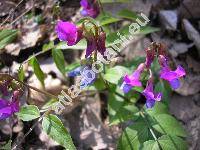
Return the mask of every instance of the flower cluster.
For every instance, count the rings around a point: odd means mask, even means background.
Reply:
[[[106,33],[101,30],[101,29],[94,25],[95,34],[92,30],[90,30],[88,31],[83,24],[81,27],[79,27],[74,24],[70,22],[58,21],[58,22],[55,29],[59,39],[62,41],[68,42],[67,43],[67,45],[70,46],[76,45],[81,39],[85,38],[87,42],[86,54],[85,57],[87,58],[95,51],[97,51],[103,55],[106,50],[105,44],[106,34]]]
[[[103,57],[106,50],[105,42],[106,38],[106,36],[105,32],[103,32],[101,28],[97,27],[94,23],[93,25],[92,23],[94,30],[87,30],[84,24],[81,24],[83,25],[79,27],[74,24],[70,22],[59,21],[57,24],[55,29],[57,33],[58,37],[61,41],[64,41],[70,46],[77,44],[81,39],[85,38],[87,42],[86,54],[85,55],[86,61],[90,59],[93,53],[97,56],[98,51]],[[77,68],[70,72],[69,72],[68,76],[74,77],[75,76],[81,75],[81,80],[80,87],[81,89],[87,86],[92,84],[96,78],[96,74],[92,69],[91,64],[85,64],[82,66]]]
[[[141,80],[140,82],[140,77],[142,73],[145,69],[149,70],[150,73],[148,82],[147,83],[146,87],[142,93],[145,96],[146,100],[146,107],[148,108],[152,108],[155,104],[156,101],[160,101],[162,96],[162,94],[160,93],[155,93],[153,89],[153,78],[150,67],[156,56],[158,57],[158,60],[161,68],[160,73],[160,78],[164,80],[168,81],[172,88],[172,89],[176,89],[180,87],[180,78],[186,75],[186,73],[184,69],[179,65],[175,71],[172,71],[169,66],[168,63],[167,58],[165,53],[165,49],[163,45],[162,44],[158,44],[154,42],[153,42],[150,47],[147,48],[146,53],[146,59],[145,63],[141,63],[138,67],[133,73],[132,75],[125,75],[123,79],[123,82],[121,88],[124,92],[124,93],[128,93],[133,87],[138,86],[136,87],[141,87],[142,85]]]
[[[13,115],[14,113],[19,112],[19,100],[20,94],[19,90],[14,90],[14,92],[13,92],[11,97],[10,100],[2,99],[1,97],[0,102],[0,120],[3,119],[5,119]],[[8,88],[12,81],[10,80],[5,80],[0,82],[0,90],[2,95],[5,96],[9,96],[9,93]]]
[[[99,15],[100,11],[99,5],[97,0],[81,0],[80,3],[82,7],[81,15],[84,16],[88,16],[94,18],[95,18]]]

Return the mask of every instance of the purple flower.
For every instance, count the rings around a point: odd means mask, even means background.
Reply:
[[[85,58],[88,58],[92,53],[94,51],[97,49],[97,45],[94,35],[92,35],[86,38],[87,40],[87,45]]]
[[[165,56],[160,55],[159,57],[159,61],[161,65],[162,68],[160,72],[160,78],[161,78],[168,81],[173,89],[176,89],[180,87],[180,83],[179,78],[180,78],[186,75],[186,73],[184,69],[185,68],[183,68],[179,65],[175,71],[172,71],[167,64],[167,62],[166,58],[163,57]]]
[[[101,52],[101,55],[104,55],[104,53],[106,50],[105,42],[106,38],[106,34],[105,32],[101,32],[96,40],[95,35],[94,37],[93,33],[88,33],[88,35],[86,37],[87,42],[87,46],[85,58],[87,58],[91,55],[93,51],[97,50],[100,54]]]
[[[18,101],[19,97],[19,92],[17,91],[15,91],[12,98],[12,101],[10,102],[6,100],[2,99],[0,99],[0,120],[3,119],[5,119],[9,117],[14,114],[14,113],[19,112],[19,99]]]
[[[100,53],[102,54],[100,55],[104,55],[104,53],[106,50],[105,42],[106,38],[106,33],[105,32],[101,32],[98,38],[97,43],[97,49],[99,52]]]
[[[153,88],[153,86],[152,79],[149,79],[149,82],[148,80],[145,90],[141,93],[145,96],[146,100],[146,107],[148,108],[152,108],[155,104],[156,101],[160,101],[162,96],[162,94],[160,93],[154,93]]]
[[[150,67],[152,62],[153,62],[155,56],[155,52],[154,47],[151,48],[150,46],[148,49],[147,47],[146,54],[146,62],[145,63],[147,68],[149,68]]]
[[[74,45],[80,41],[82,37],[82,29],[77,27],[76,25],[70,22],[58,21],[57,26],[56,24],[55,30],[57,34],[59,39],[62,41],[66,41],[68,46],[70,46]]]
[[[125,92],[123,93],[127,93],[135,86],[142,86],[142,83],[140,81],[140,76],[143,71],[145,67],[145,64],[143,63],[141,64],[140,64],[136,70],[135,70],[131,76],[125,75],[123,81],[124,81],[121,86],[121,89]]]
[[[80,3],[83,9],[81,12],[82,15],[85,16],[89,16],[93,18],[95,18],[99,15],[100,11],[100,9],[97,1],[95,0],[81,0]]]

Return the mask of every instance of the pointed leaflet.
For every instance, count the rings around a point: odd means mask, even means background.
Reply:
[[[42,126],[44,131],[54,140],[64,147],[69,150],[74,150],[76,149],[74,145],[70,135],[60,120],[57,116],[53,115],[52,116],[51,114],[43,118]]]
[[[63,53],[60,49],[55,50],[57,49],[52,49],[52,55],[55,63],[57,67],[64,76],[65,72],[65,61]]]
[[[37,57],[34,57],[30,59],[30,63],[32,66],[35,74],[38,79],[42,84],[44,87],[44,83],[45,75],[41,69],[39,64],[36,58]]]
[[[26,121],[30,121],[40,117],[40,113],[38,107],[33,105],[27,105],[29,106],[25,106],[21,107],[21,108],[19,112],[18,114],[17,112],[17,115],[21,120]]]

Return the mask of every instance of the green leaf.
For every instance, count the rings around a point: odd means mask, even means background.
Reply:
[[[36,58],[37,57],[33,57],[30,59],[30,63],[32,66],[35,74],[38,79],[42,84],[44,87],[44,83],[45,75],[41,69],[39,64]]]
[[[58,101],[57,99],[53,99],[49,100],[46,104],[45,102],[45,105],[42,106],[42,111],[39,112],[42,112],[47,111],[50,107],[54,106]]]
[[[75,62],[71,64],[65,66],[65,71],[66,73],[80,66],[80,62]]]
[[[187,150],[188,148],[187,143],[182,139],[176,136],[172,136],[164,135],[162,136],[158,139],[158,142],[157,142],[153,140],[151,140],[144,142],[144,143],[141,150],[158,150],[160,149],[158,143],[159,141],[160,146],[161,146],[162,150]]]
[[[110,125],[115,125],[119,123],[125,122],[126,121],[135,119],[135,113],[137,113],[139,111],[137,107],[134,105],[127,104],[129,105],[122,106],[116,113],[112,118],[111,116],[109,123],[110,121]]]
[[[95,80],[94,85],[96,89],[100,91],[100,90],[104,90],[106,87],[104,82],[101,78],[97,78],[99,79]]]
[[[187,135],[185,131],[178,121],[175,118],[168,114],[161,114],[154,116],[156,122],[157,123],[153,125],[153,128],[157,131],[163,134],[174,135],[182,137],[186,137]]]
[[[85,39],[84,39],[80,41],[75,45],[71,46],[68,46],[66,42],[60,42],[55,48],[55,49],[59,49],[63,50],[68,49],[78,50],[82,50],[86,49],[87,45],[87,44]]]
[[[148,140],[153,139],[147,125],[146,126],[145,122],[140,120],[140,122],[137,122],[130,126],[126,128],[119,140],[117,147],[118,150],[139,150],[139,149],[142,144],[143,143]]]
[[[113,45],[118,44],[122,45],[123,40],[122,42],[120,42],[121,38],[116,34],[119,32],[119,33],[127,38],[128,41],[129,39],[129,38],[132,34],[132,36],[137,35],[144,35],[149,34],[154,32],[159,31],[159,29],[154,27],[148,26],[142,27],[141,26],[140,31],[139,33],[131,34],[129,31],[129,25],[125,26],[118,31],[110,33],[107,35],[106,40],[106,47],[109,47]]]
[[[12,140],[9,140],[6,144],[2,145],[0,145],[1,148],[0,149],[3,150],[11,150],[11,148]]]
[[[135,20],[139,17],[136,12],[131,11],[127,9],[122,9],[124,10],[121,10],[118,14],[120,17],[128,19]]]
[[[168,114],[169,113],[168,108],[166,105],[161,102],[156,102],[155,106],[154,107],[150,109],[148,107],[148,109],[145,107],[147,113],[151,116],[153,116],[161,114]]]
[[[114,17],[107,13],[103,13],[105,14],[101,14],[95,19],[99,21],[101,26],[103,26],[116,22],[120,21],[120,19]]]
[[[25,77],[25,74],[23,69],[23,65],[20,65],[18,72],[18,79],[21,81],[23,81]]]
[[[63,53],[60,49],[52,49],[52,53],[53,59],[57,67],[64,76],[65,73],[65,61]]]
[[[42,124],[43,130],[54,140],[64,147],[69,150],[74,150],[76,149],[74,145],[70,135],[64,126],[61,121],[57,116],[53,115],[49,114],[51,115],[49,115],[45,117],[44,118]]]
[[[144,34],[144,35],[152,33],[159,31],[160,31],[160,29],[155,27],[149,26],[143,26],[145,27],[141,27],[141,29],[139,33],[137,34]]]
[[[124,75],[129,73],[130,71],[126,68],[122,66],[116,66],[107,70],[105,76],[104,74],[104,79],[111,83],[116,84],[118,84],[119,81]]]
[[[100,0],[102,4],[103,3],[127,3],[132,1],[130,0]]]
[[[40,113],[38,107],[34,105],[30,105],[26,106],[21,107],[20,111],[17,113],[17,114],[19,118],[20,119],[24,121],[30,121],[40,117]]]
[[[3,30],[1,30],[0,33],[0,49],[4,48],[7,44],[11,43],[12,41],[16,39],[18,31],[19,30],[5,29]]]
[[[52,41],[47,44],[44,44],[42,48],[42,51],[47,51],[54,48],[54,42]]]

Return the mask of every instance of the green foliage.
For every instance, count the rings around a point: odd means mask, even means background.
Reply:
[[[0,49],[4,48],[7,44],[11,43],[17,36],[18,30],[8,29],[3,29],[5,30],[1,30],[0,33]]]
[[[25,77],[25,74],[23,69],[23,65],[20,65],[18,72],[18,79],[21,81],[23,81]]]
[[[126,128],[122,134],[119,140],[117,148],[119,149],[117,150],[138,150],[140,148],[141,144],[150,139],[153,139],[153,137],[152,137],[148,127],[144,121],[142,120],[141,120]]]
[[[119,15],[120,17],[132,20],[136,20],[138,17],[137,13],[129,10],[128,9],[124,9],[122,10],[118,13],[118,17]]]
[[[63,53],[60,49],[52,49],[52,53],[53,59],[57,67],[64,76],[65,74],[65,61]]]
[[[184,137],[186,137],[186,133],[182,126],[180,124],[175,118],[168,114],[159,114],[155,116],[154,116],[156,123],[157,124],[153,125],[153,128],[157,131],[163,134],[174,135]]]
[[[11,148],[12,140],[9,140],[6,144],[2,145],[0,145],[1,149],[2,150],[11,150]]]
[[[54,48],[54,42],[52,41],[48,43],[43,45],[42,50],[43,52],[44,50],[44,52]]]
[[[122,66],[116,66],[107,70],[104,76],[104,79],[111,83],[116,84],[118,84],[119,81],[122,77],[124,75],[129,72],[130,72],[128,69]]]
[[[120,21],[120,19],[114,17],[107,13],[102,13],[104,14],[101,14],[97,17],[99,18],[95,18],[99,21],[101,27],[102,26],[103,26],[113,23]]]
[[[53,115],[50,114],[43,118],[42,126],[44,131],[54,140],[64,147],[65,148],[69,150],[74,150],[76,149],[74,145],[70,135],[64,126],[61,121],[57,116]]]
[[[79,41],[76,45],[70,46],[68,46],[66,42],[61,42],[57,45],[56,45],[55,49],[62,49],[60,50],[64,49],[63,50],[67,49],[82,50],[86,49],[86,44],[87,46],[86,41],[87,40],[83,40]]]
[[[38,107],[34,105],[27,105],[29,106],[25,106],[21,107],[20,112],[17,113],[17,115],[19,118],[20,119],[24,121],[30,121],[40,117],[40,113]]]
[[[127,3],[132,1],[130,0],[100,0],[102,4],[103,3]]]
[[[39,64],[36,58],[37,57],[33,57],[29,60],[31,61],[29,61],[33,68],[33,70],[35,74],[38,79],[42,84],[44,87],[44,83],[45,75],[41,69]]]
[[[158,137],[158,141],[152,140],[146,141],[142,146],[141,150],[160,150],[158,149],[167,150],[187,150],[188,148],[187,143],[185,141],[178,137],[174,136],[173,136],[164,135],[159,138]]]

